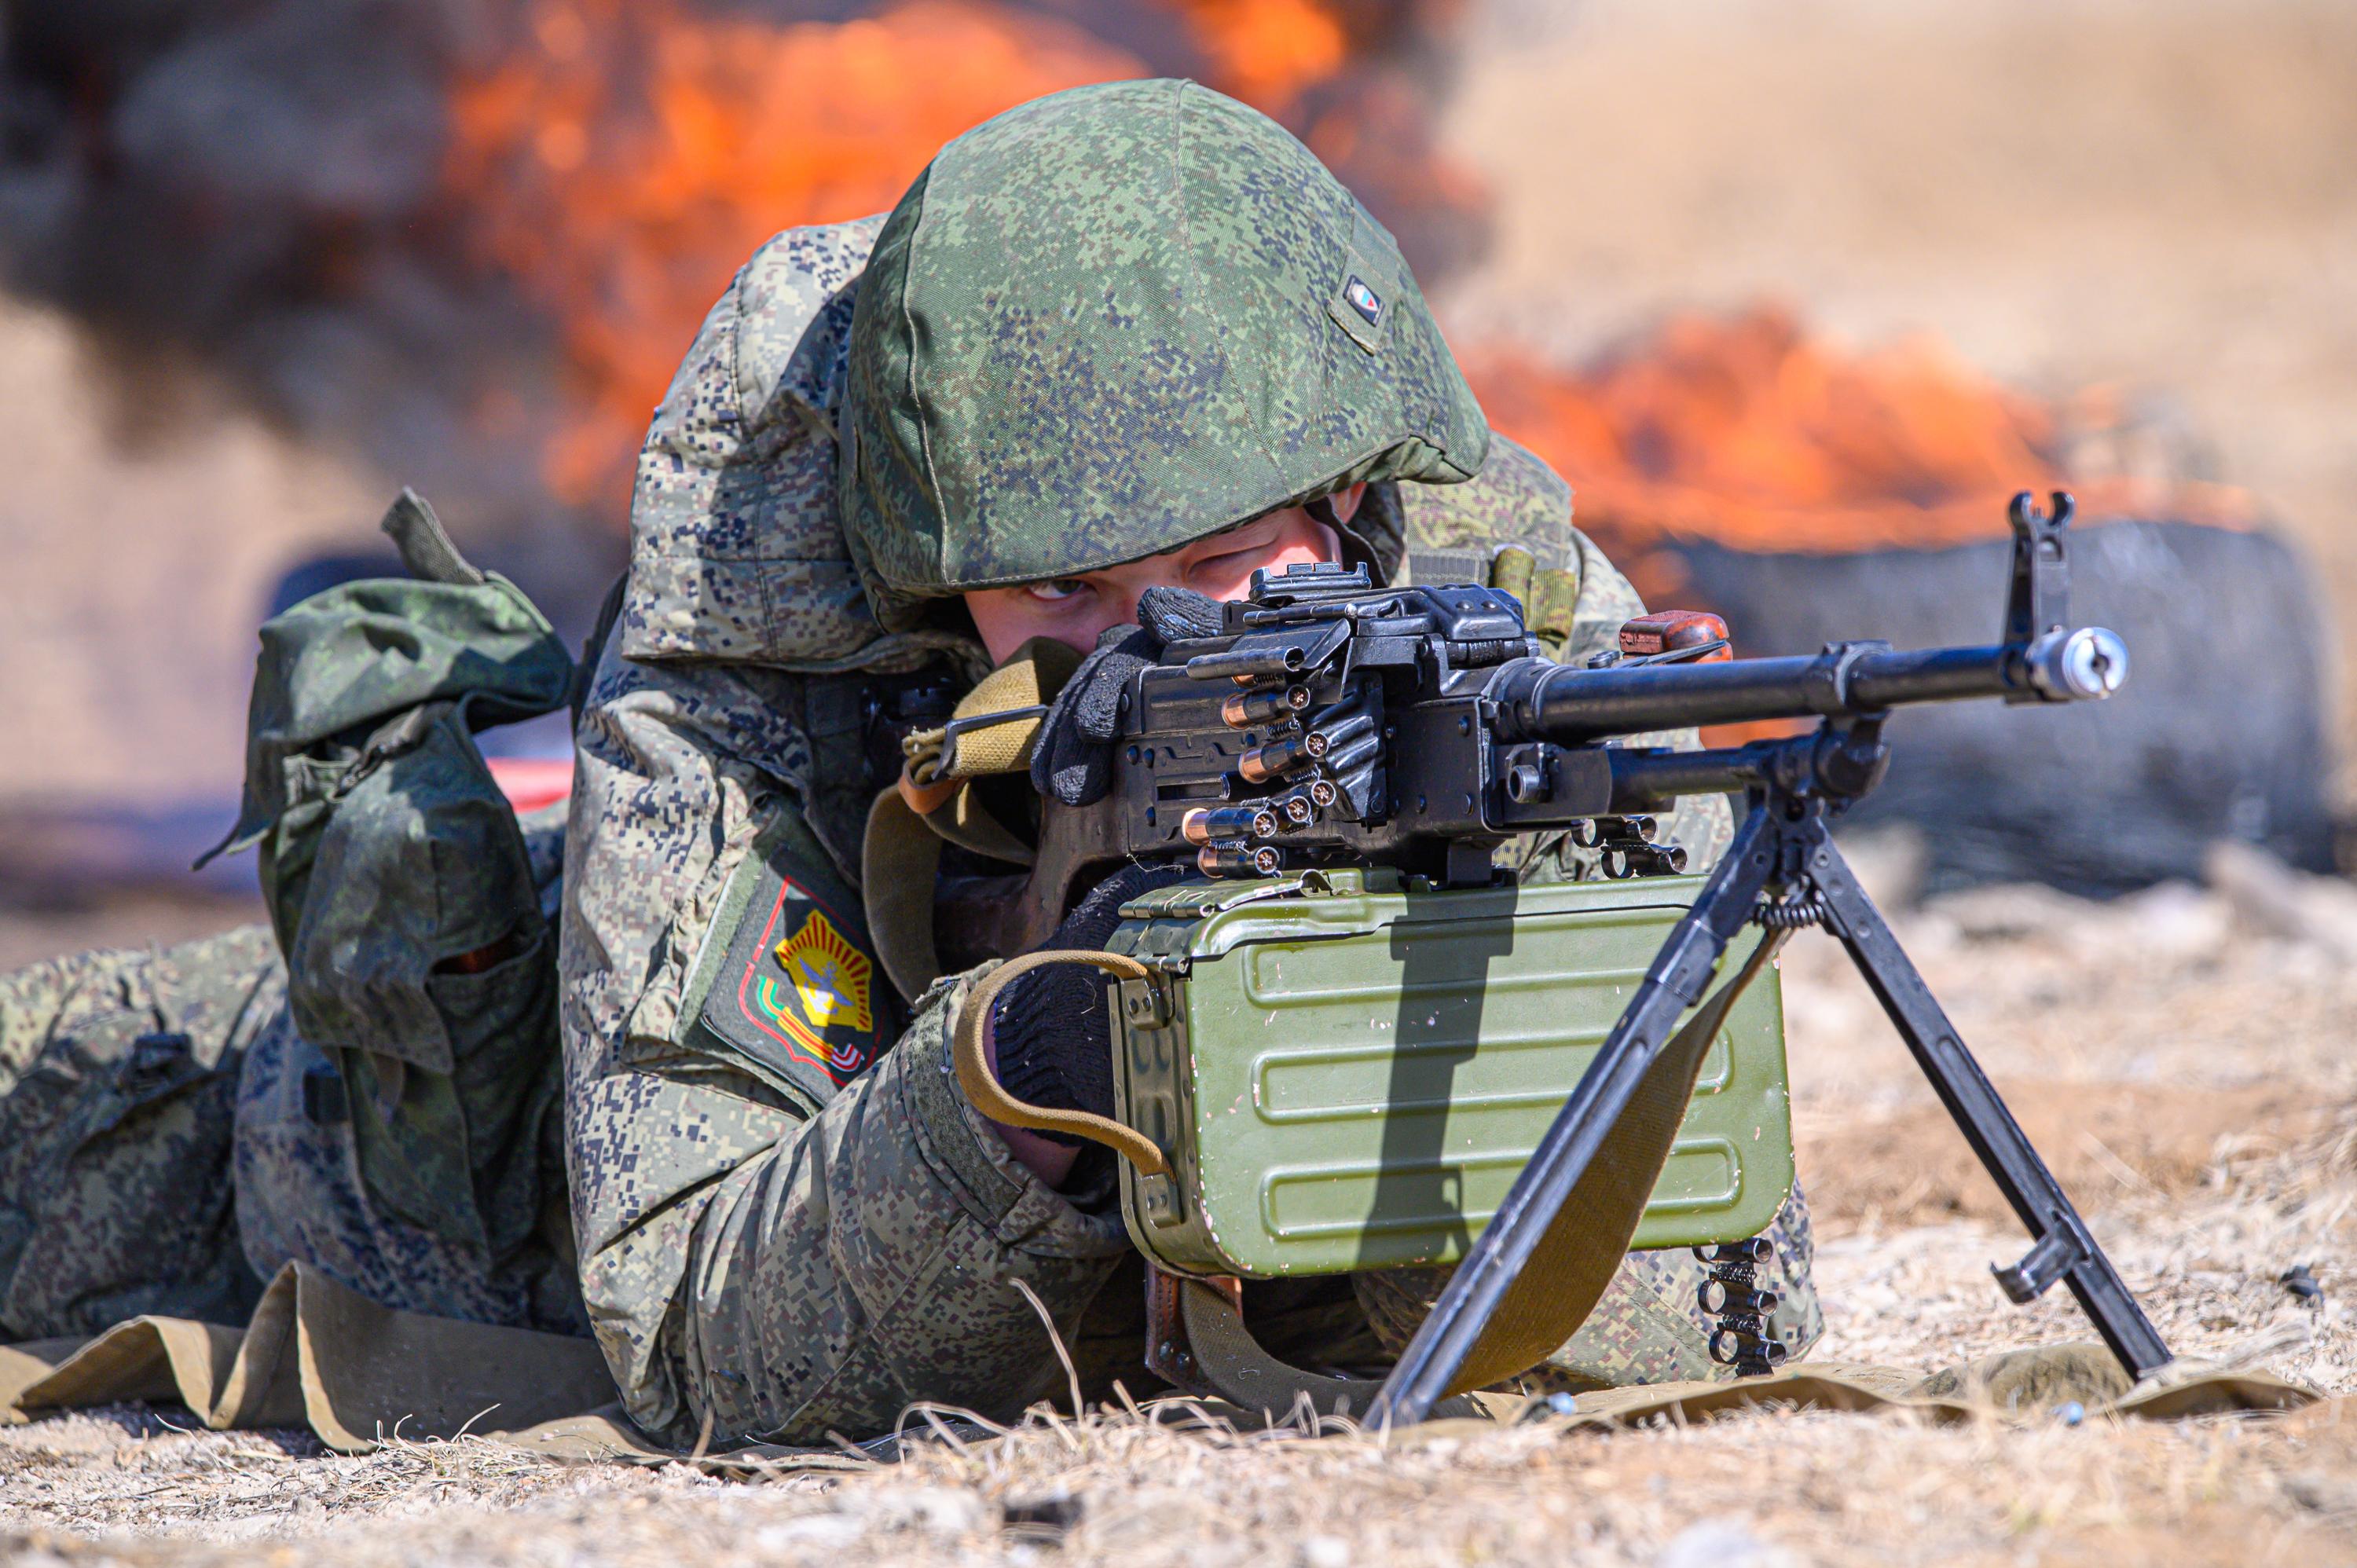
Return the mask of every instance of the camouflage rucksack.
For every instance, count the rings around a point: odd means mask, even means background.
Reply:
[[[255,845],[272,926],[288,969],[288,1007],[300,1048],[284,1105],[241,1104],[241,1213],[265,1211],[292,1251],[336,1272],[367,1276],[378,1269],[445,1277],[399,1303],[465,1316],[567,1318],[549,1297],[573,1289],[560,1238],[563,1192],[554,903],[558,832],[526,834],[475,743],[478,731],[553,712],[572,693],[576,663],[545,618],[512,583],[467,564],[422,499],[404,490],[383,522],[414,578],[351,581],[307,598],[264,625],[249,718],[248,769],[240,820],[220,851]],[[323,1237],[321,1181],[340,1186],[356,1165],[366,1214]],[[247,1121],[260,1114],[265,1145],[297,1150],[259,1178],[284,1192],[253,1192]]]

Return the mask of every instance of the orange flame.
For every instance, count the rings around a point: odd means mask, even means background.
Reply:
[[[1067,86],[1139,74],[1138,61],[1068,27],[1018,16],[980,0],[919,0],[869,19],[782,26],[688,15],[670,0],[543,0],[530,14],[538,46],[454,88],[447,183],[462,198],[478,254],[512,274],[528,298],[557,320],[576,378],[577,408],[545,456],[547,480],[559,497],[576,503],[604,494],[623,471],[697,321],[748,253],[778,229],[886,209],[941,144],[1003,108]]]
[[[2248,526],[2255,509],[2243,492],[2172,475],[2070,475],[2061,457],[2066,429],[2083,444],[2122,432],[2132,416],[2109,389],[2094,389],[2059,409],[1974,373],[1934,339],[1918,338],[1850,356],[1803,335],[1787,311],[1767,305],[1728,318],[1683,315],[1580,372],[1563,372],[1508,349],[1471,357],[1466,368],[1493,426],[1526,443],[1574,485],[1576,518],[1656,607],[1679,602],[1688,576],[1675,544],[1706,542],[1761,553],[1845,553],[1882,548],[1936,548],[2004,534],[2007,499],[2020,489],[2072,489],[2083,517],[2163,516],[2224,526]],[[1800,732],[1796,720],[1706,728],[1705,742],[1722,746]]]
[[[612,498],[684,346],[733,271],[760,242],[781,228],[887,209],[943,142],[1005,108],[1071,85],[1146,75],[1144,62],[1074,27],[977,0],[915,0],[855,21],[780,24],[698,14],[681,0],[537,0],[527,14],[533,45],[454,85],[445,177],[478,258],[511,276],[528,301],[557,321],[574,383],[570,407],[543,461],[550,489],[574,504]],[[1279,114],[1345,60],[1351,42],[1330,0],[1158,0],[1178,13],[1215,85]]]
[[[1221,90],[1281,120],[1289,118],[1304,89],[1340,70],[1351,52],[1351,41],[1340,18],[1320,0],[1168,0],[1182,11],[1209,63],[1209,77]]]
[[[1803,334],[1786,310],[1766,306],[1727,319],[1684,315],[1580,372],[1564,373],[1507,349],[1470,357],[1468,371],[1493,425],[1526,443],[1573,483],[1580,525],[1659,589],[1671,565],[1646,553],[1667,542],[1706,540],[1760,552],[1839,552],[1882,546],[1932,548],[2003,533],[2006,499],[2017,490],[2072,487],[2060,457],[2063,412],[1976,374],[1935,340],[1921,338],[1849,356]],[[2248,503],[2235,492],[2186,482],[2098,478],[2076,487],[2085,513],[2164,513],[2214,522],[2247,521]]]
[[[697,10],[695,0],[526,0],[531,45],[453,85],[446,182],[470,248],[558,325],[571,383],[542,466],[550,489],[573,504],[619,499],[646,421],[703,314],[751,249],[779,229],[886,209],[942,143],[1000,109],[1073,84],[1145,75],[1146,63],[1082,28],[984,0],[908,0],[854,21],[780,24]],[[1975,374],[1928,340],[1847,356],[1803,335],[1785,311],[1762,307],[1729,319],[1684,317],[1584,371],[1566,373],[1505,348],[1469,356],[1468,369],[1493,422],[1546,456],[1577,487],[1579,520],[1655,595],[1676,587],[1676,559],[1660,546],[1690,538],[1764,550],[1846,550],[1883,543],[1936,547],[1999,531],[2007,494],[2065,483],[2061,413]],[[1352,167],[1380,204],[1473,231],[1485,201],[1478,182],[1430,150],[1427,106],[1399,62],[1404,41],[1447,25],[1456,0],[1135,0],[1172,13],[1211,83],[1292,123],[1329,163]],[[2079,487],[2085,508],[2233,521],[2248,510],[2232,493],[2116,481]]]

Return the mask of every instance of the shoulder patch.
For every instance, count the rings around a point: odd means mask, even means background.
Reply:
[[[872,961],[844,936],[838,926],[804,890],[781,877],[767,909],[748,906],[722,975],[728,991],[706,1001],[705,1022],[716,1025],[714,1002],[735,1013],[734,1028],[718,1028],[724,1037],[738,1037],[746,1028],[769,1040],[792,1077],[807,1079],[813,1070],[824,1076],[824,1092],[839,1088],[870,1065],[878,1047],[871,999]]]
[[[865,1062],[837,1062],[838,1051],[811,1031],[823,1031],[837,1024],[860,1032],[872,1031],[871,992],[872,961],[851,944],[814,906],[791,936],[780,942],[771,955],[784,977],[784,986],[764,973],[759,983],[760,1010],[829,1063],[855,1070]],[[787,1006],[783,990],[792,990],[792,1006]]]
[[[833,899],[798,880],[785,854],[751,854],[737,874],[747,886],[731,887],[722,899],[722,919],[733,918],[733,929],[712,936],[706,950],[721,949],[717,963],[705,958],[690,991],[694,1019],[685,1044],[739,1059],[816,1110],[875,1062],[901,1027],[889,991],[877,995],[876,963],[862,929]]]

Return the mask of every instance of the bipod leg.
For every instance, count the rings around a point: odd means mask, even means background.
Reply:
[[[2066,1283],[2101,1337],[2132,1376],[2140,1379],[2170,1362],[2169,1350],[1960,1036],[1827,834],[1821,817],[1794,825],[1803,875],[1821,898],[1825,925],[1844,945],[1975,1154],[2030,1233],[2034,1245],[2018,1265],[1992,1268],[2002,1289],[2017,1304],[2027,1304],[2060,1280]]]
[[[1456,1270],[1388,1378],[1369,1415],[1371,1424],[1411,1424],[1424,1420],[1449,1390],[1523,1269],[1611,1134],[1682,1016],[1704,996],[1718,961],[1743,929],[1781,862],[1782,826],[1769,806],[1756,803],[1692,908],[1674,925],[1630,1002],[1483,1231]]]

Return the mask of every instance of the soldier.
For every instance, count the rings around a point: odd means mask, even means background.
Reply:
[[[949,144],[888,216],[784,232],[758,251],[709,314],[652,423],[638,468],[630,569],[592,650],[564,851],[556,978],[569,1220],[553,1207],[555,1053],[531,1004],[465,1061],[311,1044],[287,1021],[286,978],[250,939],[185,1052],[194,1083],[239,1082],[233,1225],[226,1219],[230,1138],[192,1098],[171,1136],[21,1156],[0,1197],[31,1190],[33,1159],[78,1160],[74,1199],[0,1232],[0,1326],[17,1337],[89,1328],[97,1314],[224,1303],[294,1255],[390,1304],[486,1321],[589,1326],[636,1422],[673,1442],[802,1441],[882,1430],[914,1399],[1010,1413],[1061,1381],[1028,1287],[1081,1353],[1093,1393],[1118,1375],[1140,1391],[1141,1294],[1104,1155],[986,1121],[956,1088],[947,1041],[979,961],[1007,954],[1001,912],[1028,847],[945,855],[936,918],[954,972],[899,995],[864,916],[861,845],[870,803],[899,770],[899,740],[1031,636],[1091,650],[1156,587],[1234,597],[1257,566],[1340,559],[1396,581],[1415,552],[1452,576],[1511,542],[1535,558],[1531,619],[1564,658],[1584,656],[1641,607],[1569,519],[1569,491],[1533,456],[1490,433],[1392,240],[1299,143],[1259,113],[1189,83],[1154,81],[1081,89],[1020,106]],[[114,955],[0,983],[0,1066],[25,1071],[0,1110],[0,1161],[27,1087],[61,1060],[135,1062],[151,961]],[[1587,1326],[1550,1363],[1567,1386],[1712,1375],[1685,1259],[1632,1253]],[[1437,1287],[1437,1270],[1252,1286],[1245,1314],[1273,1351],[1323,1365],[1368,1364],[1396,1351]],[[992,1023],[1000,1075],[1036,1103],[1110,1111],[1103,995],[1060,969],[1011,987]],[[79,1238],[137,1209],[133,1179],[170,1171],[181,1192],[216,1195],[210,1247],[170,1278],[141,1277],[129,1248],[78,1276]],[[1067,703],[1052,714],[1015,821],[1053,810],[1086,754]],[[1787,1340],[1815,1337],[1804,1212],[1796,1195],[1780,1224]],[[1050,945],[1098,945],[1135,870],[1079,899]],[[65,996],[96,988],[124,1019],[66,1049]],[[1523,877],[1580,875],[1577,852],[1552,843],[1519,858]],[[1674,828],[1706,861],[1727,828],[1716,802]],[[494,974],[539,950],[529,921],[483,952]],[[717,983],[741,950],[776,953],[759,986]],[[537,885],[555,896],[545,832],[525,839]],[[350,1086],[310,1115],[319,1061]],[[421,1189],[420,1150],[455,1175]],[[431,1191],[476,1216],[454,1229]]]

